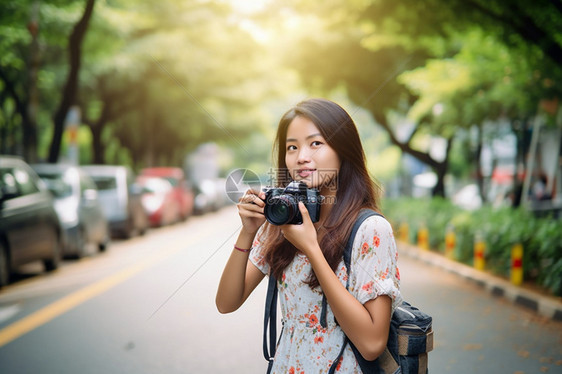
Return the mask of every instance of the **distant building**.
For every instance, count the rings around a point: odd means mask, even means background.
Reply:
[[[186,173],[191,181],[215,180],[219,177],[220,171],[219,161],[220,151],[218,146],[214,143],[204,143],[197,148],[195,152],[186,157],[185,166]]]

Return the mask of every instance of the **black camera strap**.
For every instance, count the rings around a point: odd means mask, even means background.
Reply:
[[[277,282],[273,274],[270,274],[269,278],[264,317],[263,342],[263,353],[265,358],[268,362],[268,366],[267,373],[269,374],[272,368],[276,350],[276,335],[277,313],[277,295],[278,291],[277,286]],[[269,324],[269,350],[268,347],[268,339],[267,335],[268,329]]]

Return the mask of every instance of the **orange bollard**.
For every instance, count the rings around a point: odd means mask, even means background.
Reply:
[[[453,226],[449,225],[446,232],[445,239],[445,256],[450,259],[454,259],[455,255],[456,241],[456,237]]]
[[[424,226],[422,226],[418,231],[418,238],[417,236],[418,242],[418,246],[423,249],[425,250],[429,250],[429,236],[428,229]]]
[[[476,235],[475,239],[474,248],[474,267],[478,270],[482,270],[482,272],[485,268],[485,258],[486,244],[480,235]]]
[[[409,241],[409,226],[407,222],[403,222],[400,226],[399,231],[399,238],[401,242],[408,243]]]
[[[522,244],[518,243],[512,247],[511,252],[511,274],[510,272],[511,283],[515,285],[521,285],[523,281],[523,248]]]

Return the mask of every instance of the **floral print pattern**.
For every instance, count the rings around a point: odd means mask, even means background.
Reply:
[[[322,295],[320,288],[312,289],[305,283],[312,269],[307,257],[298,253],[284,272],[282,279],[278,280],[278,285],[283,327],[279,340],[272,373],[318,374],[327,373],[340,351],[344,340],[344,333],[337,324],[329,305],[327,312],[327,328],[322,327],[319,321],[321,311]],[[359,229],[354,240],[351,267],[351,274],[347,274],[343,259],[338,268],[337,276],[345,286],[349,276],[349,290],[362,304],[381,295],[391,296],[393,309],[402,300],[399,289],[399,274],[397,264],[398,256],[394,237],[390,224],[381,216],[372,216],[365,220]],[[360,374],[361,370],[349,345],[345,351],[342,359],[338,364],[336,373],[355,373]],[[256,241],[250,255],[251,262],[265,274],[269,274],[269,265],[265,262],[262,245]]]

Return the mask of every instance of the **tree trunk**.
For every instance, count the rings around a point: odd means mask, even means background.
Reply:
[[[18,94],[16,86],[16,79],[12,80],[4,70],[3,71],[0,66],[0,78],[4,84],[4,94],[10,96],[14,102],[14,109],[9,120],[6,121],[6,125],[11,124],[11,128],[12,132],[11,137],[11,149],[7,153],[14,154],[23,155],[24,151],[17,146],[23,145],[23,140],[21,144],[18,140],[17,132],[14,125],[17,116],[19,113],[22,125],[22,138],[25,138],[25,129],[28,122],[28,102]]]
[[[91,131],[92,135],[92,144],[93,164],[104,164],[105,162],[104,158],[105,148],[103,145],[101,138],[102,131],[106,123],[97,122],[94,126],[90,126]]]
[[[105,148],[101,138],[103,130],[108,120],[108,115],[109,109],[104,105],[102,112],[99,118],[95,121],[84,120],[89,127],[92,135],[92,145],[91,143],[93,159],[93,164],[105,164],[105,158],[104,156],[105,152]]]
[[[81,48],[84,37],[88,28],[93,11],[95,0],[87,0],[84,12],[81,18],[75,26],[69,38],[69,46],[70,68],[65,87],[64,87],[62,100],[54,116],[54,131],[49,153],[48,161],[52,163],[56,163],[59,157],[66,116],[69,108],[77,102],[78,84],[81,61]]]
[[[433,169],[437,176],[437,182],[435,186],[433,187],[432,192],[432,196],[437,197],[437,196],[441,197],[445,197],[445,186],[444,179],[446,174],[448,170],[448,164],[444,162],[439,164],[435,167]]]
[[[32,12],[31,19],[28,25],[28,29],[32,38],[30,46],[29,70],[28,81],[28,100],[26,109],[27,114],[25,118],[22,118],[23,142],[24,158],[29,162],[34,164],[37,160],[37,115],[39,104],[38,89],[37,87],[38,73],[40,66],[40,54],[38,38],[39,26],[39,2],[35,0],[32,6]]]
[[[513,184],[511,196],[512,206],[514,208],[521,206],[523,195],[522,196],[523,188],[523,180],[519,176],[519,170],[525,170],[526,165],[525,162],[525,157],[530,141],[530,136],[527,136],[528,128],[528,119],[523,119],[518,125],[512,122],[512,130],[516,137],[517,147],[516,145],[515,168],[513,179]]]
[[[481,157],[483,146],[483,129],[482,125],[478,125],[478,137],[476,149],[474,156],[475,160],[473,161],[476,166],[476,171],[475,169],[476,176],[476,180],[480,195],[483,202],[485,201],[484,180],[481,163]]]
[[[444,178],[448,170],[449,159],[449,155],[453,140],[453,138],[448,139],[445,159],[441,162],[438,161],[431,157],[429,153],[419,151],[411,148],[410,141],[402,142],[397,138],[385,117],[376,113],[371,112],[375,119],[389,135],[391,142],[400,148],[402,152],[409,154],[423,163],[431,167],[436,174],[438,179],[435,187],[434,187],[432,192],[433,196],[438,196],[445,197],[445,191]]]
[[[432,167],[437,176],[437,182],[435,186],[432,191],[433,196],[446,197],[445,188],[445,177],[448,171],[449,165],[449,156],[453,141],[453,137],[447,139],[447,144],[444,161],[438,163]]]

